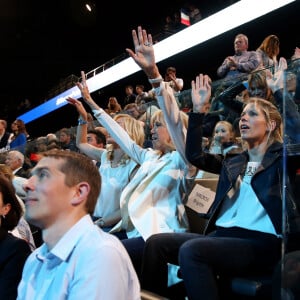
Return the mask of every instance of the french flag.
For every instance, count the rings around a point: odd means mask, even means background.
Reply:
[[[191,25],[190,20],[190,18],[186,11],[183,9],[181,9],[181,23],[187,26],[190,26]]]

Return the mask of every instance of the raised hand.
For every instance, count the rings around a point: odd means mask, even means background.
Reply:
[[[81,71],[81,82],[77,82],[76,84],[79,89],[81,93],[81,95],[85,102],[86,103],[90,106],[91,109],[100,109],[100,108],[94,101],[91,96],[87,85],[85,73],[84,71]],[[74,104],[69,101],[72,100],[76,100],[72,98],[68,98],[67,101],[72,104]]]
[[[71,97],[70,97],[66,99],[68,103],[74,106],[77,110],[81,118],[81,119],[86,120],[88,119],[87,114],[87,112],[83,105],[81,101],[78,100]]]
[[[143,29],[140,25],[137,30],[132,30],[132,35],[134,47],[134,51],[128,48],[125,50],[128,52],[129,56],[133,58],[137,65],[139,65],[149,78],[156,78],[159,74],[155,61],[154,51],[152,38],[151,34],[147,34],[147,31]]]
[[[282,89],[283,89],[284,85],[284,70],[278,69],[275,74],[271,77],[267,77],[267,83],[269,87],[272,91],[274,94],[277,90]]]
[[[81,71],[81,82],[77,82],[76,84],[79,89],[81,92],[82,97],[86,100],[86,99],[91,97],[90,94],[86,81],[85,71]]]
[[[267,77],[267,82],[269,87],[273,92],[274,94],[277,90],[282,89],[283,89],[284,85],[284,72],[287,68],[287,62],[285,58],[281,57],[279,61],[278,67],[277,67],[275,72],[273,76],[271,77]]]
[[[191,84],[192,89],[191,93],[193,105],[193,111],[196,112],[205,113],[207,109],[211,95],[211,80],[208,75],[198,74],[200,75],[196,77],[196,80],[193,80]]]
[[[277,71],[281,70],[283,71],[287,69],[287,62],[285,58],[283,57],[282,56],[279,60],[278,70]]]

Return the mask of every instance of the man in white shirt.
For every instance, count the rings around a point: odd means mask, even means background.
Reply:
[[[176,100],[180,108],[181,106],[181,104],[179,100],[179,95],[183,88],[184,84],[184,82],[182,78],[178,78],[176,75],[176,71],[177,72],[175,67],[169,67],[166,69],[165,80],[167,83],[172,89]]]
[[[42,158],[32,170],[32,174],[24,188],[27,194],[25,202],[26,208],[26,219],[41,229],[44,243],[30,255],[25,264],[21,281],[18,288],[18,300],[47,299],[62,299],[117,300],[140,299],[140,288],[138,280],[129,257],[121,242],[114,236],[104,232],[98,226],[94,225],[90,216],[93,212],[100,191],[101,181],[100,175],[92,160],[82,154],[73,151],[53,150],[43,154]]]

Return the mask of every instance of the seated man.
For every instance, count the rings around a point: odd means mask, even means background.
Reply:
[[[12,150],[8,152],[8,153],[5,160],[5,165],[9,167],[13,174],[12,182],[18,196],[23,200],[26,195],[25,191],[24,193],[23,185],[26,181],[29,176],[29,172],[23,168],[25,158],[23,153],[17,150]]]
[[[121,243],[116,237],[102,231],[98,226],[94,225],[90,216],[93,212],[101,186],[101,179],[98,170],[89,158],[82,154],[72,151],[52,150],[44,153],[42,158],[32,170],[32,175],[24,187],[27,194],[25,203],[26,207],[26,219],[41,229],[44,242],[42,246],[35,250],[25,263],[22,279],[18,288],[18,299],[98,299],[124,299],[140,299],[140,286],[129,257]]]
[[[5,164],[10,168],[15,176],[19,176],[21,177],[28,178],[29,175],[27,171],[23,168],[25,159],[24,154],[17,150],[12,150],[8,152],[8,153],[5,160]]]
[[[246,80],[248,74],[257,68],[259,64],[259,60],[256,51],[248,51],[248,39],[246,35],[242,34],[239,34],[235,37],[234,44],[235,55],[226,57],[221,66],[217,70],[217,74],[220,78],[224,78],[228,82],[227,86],[228,86],[238,80]]]

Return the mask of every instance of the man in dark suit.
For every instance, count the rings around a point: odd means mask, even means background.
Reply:
[[[5,160],[5,164],[10,167],[14,175],[17,176],[26,178],[30,178],[29,177],[28,171],[27,171],[23,168],[24,162],[24,155],[20,151],[14,150],[12,150],[8,152],[8,153]]]

